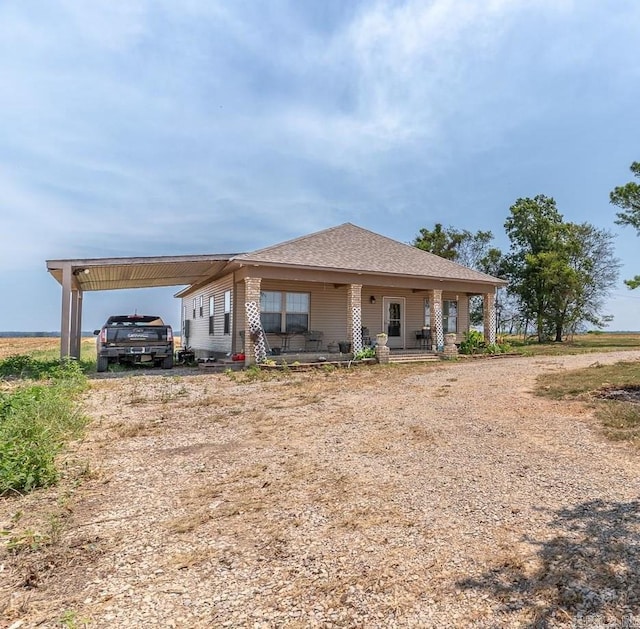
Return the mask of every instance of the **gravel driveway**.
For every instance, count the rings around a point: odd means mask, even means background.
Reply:
[[[56,544],[28,553],[0,555],[0,626],[43,627],[69,626],[112,627],[593,627],[633,620],[640,626],[640,454],[627,445],[605,441],[585,404],[550,401],[530,394],[539,373],[640,358],[640,351],[545,358],[520,358],[291,374],[270,381],[246,381],[246,375],[203,374],[167,376],[163,373],[94,381],[85,406],[92,419],[85,439],[69,457],[70,480],[80,460],[91,462],[78,488],[69,480],[56,489],[0,504],[0,523],[9,522],[15,510],[44,514],[64,504],[64,525]]]

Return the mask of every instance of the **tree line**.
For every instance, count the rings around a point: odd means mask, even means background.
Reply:
[[[508,287],[499,290],[496,299],[497,326],[499,332],[526,334],[533,330],[539,342],[554,341],[561,342],[563,338],[591,326],[598,328],[604,327],[613,318],[603,312],[605,303],[619,276],[620,262],[615,256],[612,233],[586,222],[576,223],[565,221],[553,198],[541,194],[532,198],[519,198],[510,208],[504,227],[511,246],[506,253],[493,246],[493,232],[460,230],[437,223],[432,230],[421,228],[412,244],[421,249],[493,276],[507,279]],[[634,227],[640,236],[640,184],[633,181],[615,188],[610,194],[610,202],[623,210],[616,214],[616,224]],[[478,298],[471,301],[471,324],[480,324],[482,320],[482,300]],[[624,282],[632,289],[640,286],[640,274]],[[640,177],[640,162],[630,165],[635,177]]]

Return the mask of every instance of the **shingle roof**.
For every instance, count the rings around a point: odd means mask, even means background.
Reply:
[[[376,273],[450,279],[497,284],[505,284],[503,280],[478,272],[456,263],[349,223],[344,224],[235,257],[233,261],[317,268],[323,268],[370,273]]]

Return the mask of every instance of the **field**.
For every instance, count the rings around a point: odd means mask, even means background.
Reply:
[[[506,341],[512,345],[513,351],[527,355],[553,355],[576,354],[592,352],[615,351],[640,348],[640,333],[591,333],[577,336],[562,343],[539,344],[530,339],[525,343],[521,337],[505,337]],[[59,356],[60,339],[51,337],[28,337],[12,338],[0,337],[0,360],[12,354],[23,354],[28,353],[37,357],[52,358]],[[95,360],[95,337],[83,337],[81,348],[82,358],[88,360]],[[175,337],[176,348],[180,346],[180,337]]]
[[[0,337],[0,360],[11,355],[22,354],[29,354],[37,358],[46,359],[50,359],[59,357],[60,351],[60,339],[53,337]],[[83,337],[81,343],[81,359],[95,362],[95,337]],[[174,341],[176,348],[180,348],[180,337],[175,337]]]
[[[197,370],[93,373],[81,406],[90,419],[83,439],[72,441],[60,458],[62,478],[58,486],[0,500],[0,626],[31,627],[436,627],[613,626],[640,622],[640,554],[639,453],[632,443],[608,440],[592,394],[620,378],[637,378],[640,348],[614,351],[613,339],[598,350],[582,346],[578,355],[532,356],[312,372],[204,374]]]

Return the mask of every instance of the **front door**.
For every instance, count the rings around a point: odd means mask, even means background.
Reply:
[[[404,298],[383,297],[383,305],[384,327],[388,335],[388,346],[391,348],[404,348],[404,326],[403,322],[404,316]]]

